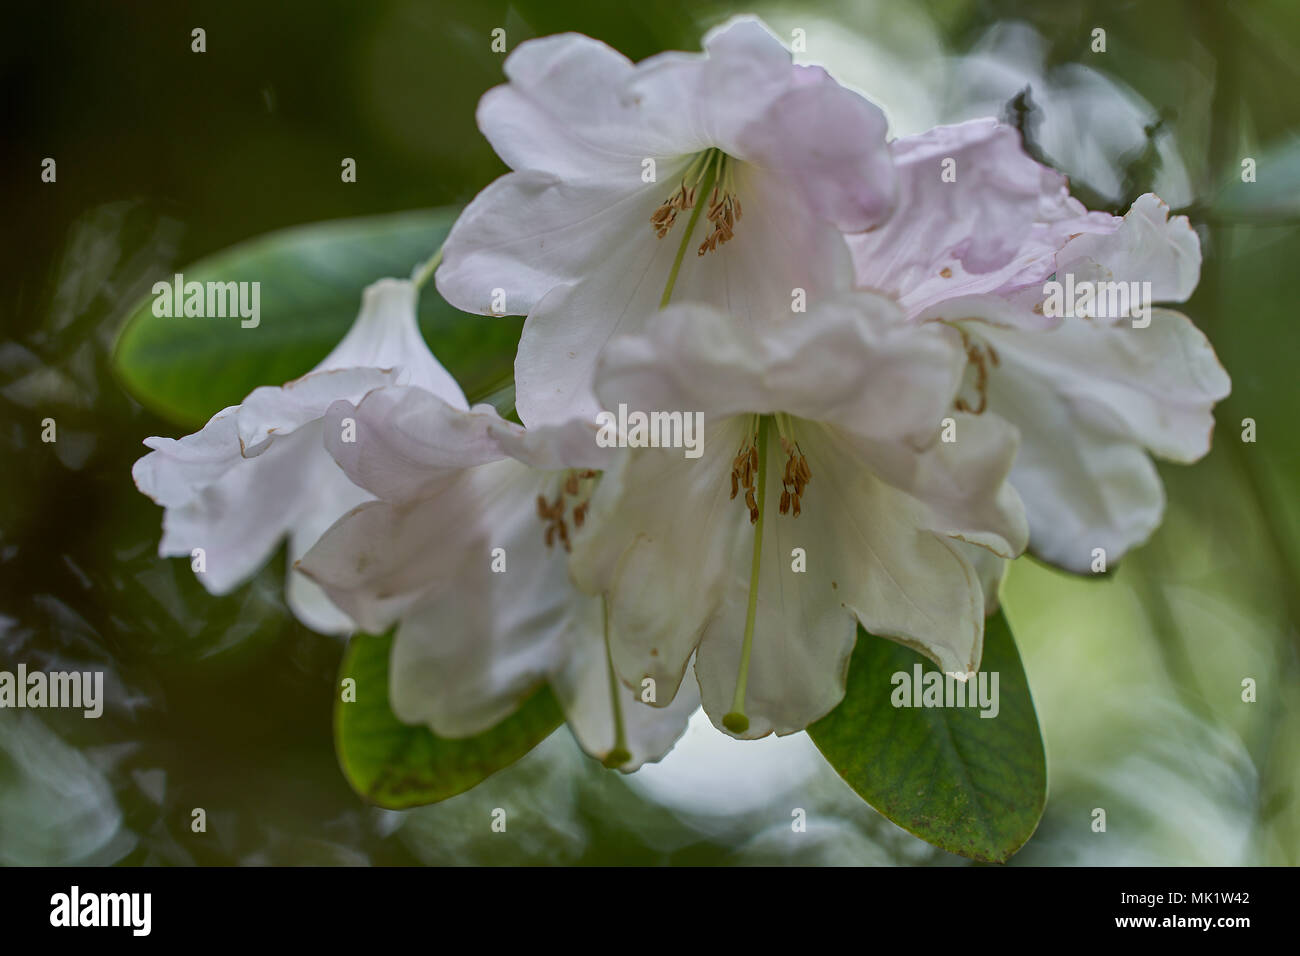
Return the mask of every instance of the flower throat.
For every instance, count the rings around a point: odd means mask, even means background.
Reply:
[[[743,215],[734,180],[734,160],[718,149],[712,148],[695,154],[683,175],[680,185],[656,210],[649,219],[657,237],[662,239],[670,232],[676,221],[678,213],[690,209],[694,210],[684,242],[688,241],[698,213],[697,200],[702,193],[707,193],[708,199],[705,216],[713,225],[712,233],[698,246],[697,255],[702,256],[733,238],[735,227]]]

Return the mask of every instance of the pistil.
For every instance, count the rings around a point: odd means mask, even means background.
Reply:
[[[746,621],[736,686],[731,710],[723,718],[723,726],[734,733],[742,733],[749,728],[749,720],[745,712],[745,699],[750,660],[752,651],[761,558],[766,484],[766,457],[769,416],[761,416],[758,423],[755,447],[751,447],[752,456],[745,462],[755,465],[750,471],[757,471],[757,487],[756,500],[751,504],[751,498],[747,493],[747,504],[751,505],[751,521],[755,526]]]
[[[607,662],[607,669],[615,735],[614,745],[604,758],[603,763],[607,768],[616,769],[631,760],[631,754],[627,747],[626,733],[619,692],[620,685],[613,662],[609,631],[609,620],[607,599],[602,595],[602,608],[604,639]]]

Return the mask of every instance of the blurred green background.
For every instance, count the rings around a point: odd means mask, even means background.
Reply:
[[[228,598],[207,596],[183,562],[156,558],[162,511],[133,489],[129,473],[145,436],[182,433],[138,407],[113,380],[107,357],[123,318],[156,277],[244,238],[299,223],[465,202],[504,168],[474,127],[475,102],[503,76],[489,33],[502,26],[511,47],[532,36],[574,29],[605,40],[635,60],[666,49],[697,49],[702,30],[737,12],[759,12],[783,35],[805,30],[806,55],[884,105],[896,134],[1005,109],[1017,93],[1026,135],[1092,205],[1119,211],[1148,187],[1194,218],[1206,254],[1201,287],[1185,310],[1209,335],[1234,381],[1209,458],[1192,467],[1164,467],[1169,513],[1158,535],[1105,580],[1072,579],[1022,558],[1003,593],[1047,735],[1051,794],[1042,826],[1013,864],[1296,864],[1300,851],[1300,388],[1296,302],[1300,301],[1300,8],[1292,2],[829,2],[742,6],[677,2],[334,2],[26,5],[8,10],[0,56],[10,109],[0,185],[5,203],[0,359],[0,669],[104,669],[109,702],[99,721],[60,711],[0,711],[0,863],[960,863],[885,822],[842,785],[805,736],[738,744],[698,720],[667,761],[625,778],[584,758],[563,728],[517,765],[443,805],[399,813],[363,807],[337,771],[329,723],[342,645],[298,626],[282,606],[282,559]],[[500,805],[511,813],[507,838],[489,832],[489,812]],[[58,420],[58,443],[40,443],[42,418]],[[57,184],[40,182],[41,159],[57,158]],[[340,182],[341,158],[357,159],[357,183]],[[190,52],[192,28],[207,30],[207,53]],[[193,807],[207,810],[207,833],[190,832]],[[1257,183],[1241,183],[1242,158],[1257,160]],[[793,808],[808,812],[808,833],[791,832]],[[1256,420],[1258,441],[1240,441],[1245,417]],[[1241,701],[1242,679],[1257,681],[1257,701]],[[1106,809],[1107,832],[1092,831],[1093,808]],[[1092,51],[1094,29],[1105,29],[1106,52]]]

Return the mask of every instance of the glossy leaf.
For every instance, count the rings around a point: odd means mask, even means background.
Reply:
[[[164,418],[184,427],[198,427],[220,409],[238,403],[258,385],[279,385],[309,371],[341,339],[357,315],[363,288],[381,277],[406,277],[438,249],[459,210],[440,209],[310,224],[260,236],[176,269],[186,281],[259,282],[259,323],[254,327],[242,328],[240,318],[159,317],[154,314],[152,293],[134,308],[116,343],[113,359],[116,374],[134,398]],[[460,312],[441,299],[431,281],[422,290],[418,319],[426,341],[473,401],[510,383],[522,319],[517,317],[483,317]],[[155,278],[172,282],[175,273]]]
[[[1005,616],[1000,612],[987,620],[981,670],[991,677],[997,673],[996,716],[983,717],[979,706],[939,707],[894,706],[903,697],[912,702],[917,672],[945,677],[933,664],[911,649],[860,630],[851,664],[845,698],[835,710],[808,729],[810,736],[843,779],[874,808],[906,830],[945,850],[977,860],[1005,862],[1030,838],[1042,814],[1046,797],[1046,766],[1042,738],[1023,667]],[[975,690],[977,677],[967,684],[967,691]],[[908,675],[905,686],[898,674]]]
[[[511,716],[490,730],[471,738],[451,739],[437,737],[426,727],[403,724],[393,713],[389,704],[388,675],[392,636],[356,635],[351,639],[341,667],[339,700],[335,704],[335,742],[340,765],[352,788],[367,801],[389,809],[400,809],[437,802],[465,791],[528,753],[562,723],[562,713],[549,688],[544,685]],[[355,700],[346,702],[345,679],[354,680]]]

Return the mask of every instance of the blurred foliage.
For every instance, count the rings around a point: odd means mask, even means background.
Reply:
[[[342,339],[359,312],[363,289],[380,276],[408,276],[440,247],[459,210],[445,209],[343,220],[294,228],[257,238],[179,268],[185,282],[258,281],[261,313],[274,317],[264,330],[260,324],[232,337],[236,317],[188,322],[153,314],[154,296],[144,296],[130,315],[114,348],[113,365],[124,386],[146,407],[175,424],[198,428],[220,409],[237,404],[258,385],[290,381],[310,371]],[[513,359],[523,321],[521,317],[483,318],[458,311],[432,292],[419,298],[420,329],[474,403],[513,380]]]
[[[1083,148],[1125,126],[1116,154],[1050,153],[1080,185],[1132,194],[1164,176],[1200,229],[1206,257],[1202,284],[1185,310],[1207,332],[1234,380],[1209,458],[1193,467],[1163,467],[1170,507],[1160,532],[1104,580],[1075,579],[1021,559],[1003,592],[1042,721],[1051,769],[1049,804],[1039,829],[1013,863],[1296,863],[1300,849],[1300,482],[1297,299],[1300,295],[1295,156],[1300,7],[1291,2],[943,0],[741,4],[580,0],[389,0],[278,4],[232,1],[173,5],[31,4],[12,9],[0,46],[10,110],[1,181],[10,227],[3,232],[0,378],[0,668],[103,668],[109,701],[99,721],[57,711],[0,712],[0,863],[956,863],[873,813],[829,769],[805,735],[737,744],[697,721],[667,761],[625,778],[584,758],[563,728],[517,764],[439,805],[395,813],[364,806],[348,787],[332,752],[331,717],[343,645],[304,630],[283,609],[280,555],[249,585],[222,599],[206,594],[183,563],[156,558],[160,511],[134,489],[128,474],[146,436],[179,432],[125,395],[110,375],[110,344],[151,282],[240,241],[304,223],[463,204],[504,168],[473,126],[476,99],[502,76],[488,34],[504,26],[510,43],[563,29],[591,33],[638,59],[667,48],[695,49],[701,29],[737,11],[756,10],[784,28],[805,22],[847,78],[884,99],[897,126],[961,118],[970,86],[942,55],[981,50],[998,26],[1026,22],[1042,40],[1042,63],[1012,70],[1001,46],[991,65],[1007,73],[995,112],[1022,89]],[[508,810],[510,839],[489,832],[492,808]],[[1102,89],[1115,92],[1096,109],[1062,112]],[[43,157],[58,159],[58,184],[38,180]],[[1242,157],[1258,159],[1258,182],[1240,183]],[[58,443],[39,442],[42,418],[57,419]],[[208,53],[190,53],[190,29],[206,29]],[[340,183],[341,158],[357,159],[358,182]],[[1107,29],[1107,53],[1090,52],[1093,28]],[[1239,441],[1245,417],[1257,421],[1258,442]],[[193,808],[207,810],[207,833],[190,830]],[[1257,702],[1242,702],[1242,679],[1258,682]],[[808,832],[791,831],[792,810],[807,812]],[[1092,832],[1096,808],[1107,810],[1108,831]]]

